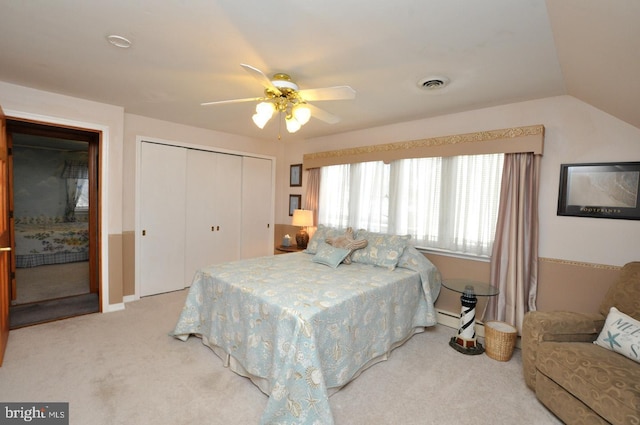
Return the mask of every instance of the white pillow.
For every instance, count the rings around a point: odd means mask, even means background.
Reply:
[[[613,307],[611,307],[602,330],[597,339],[594,343],[605,348],[621,354],[635,361],[640,363],[640,321],[636,320]]]

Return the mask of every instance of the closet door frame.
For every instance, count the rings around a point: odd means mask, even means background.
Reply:
[[[211,146],[188,143],[138,135],[136,138],[136,159],[135,182],[135,270],[135,294],[132,296],[126,296],[124,300],[129,301],[140,299],[141,290],[140,286],[141,282],[141,274],[140,259],[141,251],[140,247],[141,243],[140,236],[142,231],[141,222],[141,165],[142,159],[141,154],[143,142],[148,142],[192,149],[204,150],[212,152],[267,159],[272,161],[272,174],[271,178],[273,183],[271,198],[271,225],[272,229],[275,227],[275,180],[276,158],[272,156],[232,150]],[[271,235],[270,245],[273,246],[274,242],[274,235],[272,230]]]

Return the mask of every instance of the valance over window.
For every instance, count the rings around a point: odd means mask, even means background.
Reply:
[[[375,161],[382,161],[386,163],[399,159],[441,157],[446,157],[464,155],[476,155],[498,153],[513,153],[530,152],[537,155],[542,155],[543,149],[544,128],[541,124],[532,126],[520,127],[463,134],[384,144],[366,146],[306,154],[303,157],[303,169],[315,168],[324,166]]]
[[[83,179],[88,179],[88,164],[86,160],[66,160],[61,176],[62,178]]]

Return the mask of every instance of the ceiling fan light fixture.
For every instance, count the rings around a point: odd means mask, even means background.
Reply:
[[[309,120],[311,116],[311,110],[304,103],[296,105],[292,109],[292,114],[294,119],[302,126],[306,124]]]
[[[263,129],[266,124],[271,118],[275,110],[275,105],[271,102],[260,102],[256,107],[256,114],[252,115],[252,119],[256,126]]]
[[[297,84],[293,82],[288,74],[280,73],[275,74],[270,78],[260,70],[247,64],[240,64],[246,71],[264,87],[264,93],[262,97],[225,100],[200,103],[204,106],[252,101],[261,101],[256,107],[256,112],[252,116],[252,120],[258,128],[263,129],[276,111],[278,112],[278,139],[280,139],[281,120],[283,116],[289,133],[295,133],[310,120],[311,115],[320,120],[329,124],[334,124],[340,121],[339,118],[321,109],[307,103],[307,101],[338,100],[355,99],[355,90],[348,86],[339,86],[300,90]]]
[[[290,133],[294,133],[298,131],[302,126],[299,121],[295,119],[295,117],[291,115],[287,115],[285,118],[286,127],[288,132]]]

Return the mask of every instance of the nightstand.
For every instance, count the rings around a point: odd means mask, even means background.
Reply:
[[[296,245],[286,246],[280,245],[275,248],[276,252],[276,254],[284,253],[299,252],[304,250],[304,248],[300,248]]]

